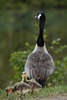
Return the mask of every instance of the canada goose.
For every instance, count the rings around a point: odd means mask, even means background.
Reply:
[[[46,17],[44,12],[42,11],[41,11],[37,14],[38,15],[34,17],[39,20],[39,33],[35,48],[32,52],[28,57],[25,65],[25,72],[27,73],[27,77],[31,78],[29,79],[33,78],[34,79],[43,86],[47,85],[46,84],[46,81],[48,77],[52,74],[53,74],[55,66],[54,68],[54,64],[52,56],[48,53],[46,46],[44,42],[43,36],[45,23],[46,21]]]
[[[27,76],[26,72],[23,72],[22,75],[22,81],[23,81],[30,85],[31,87],[31,91],[37,91],[41,88],[43,87],[37,82],[33,79],[29,80],[27,80]]]

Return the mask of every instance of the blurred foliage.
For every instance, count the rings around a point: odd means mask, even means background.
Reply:
[[[55,68],[56,66],[55,71],[53,74],[54,75],[51,75],[48,79],[48,85],[56,84],[61,83],[59,84],[66,83],[67,81],[67,69],[66,71],[67,67],[67,56],[64,56],[63,53],[64,51],[67,47],[67,45],[61,45],[60,42],[61,44],[61,39],[59,38],[56,39],[51,42],[51,45],[48,51],[52,51],[52,54],[55,59],[54,58]],[[14,77],[16,81],[20,81],[21,79],[21,75],[24,70],[25,63],[28,56],[32,51],[33,50],[33,46],[29,46],[31,45],[27,42],[26,41],[25,46],[29,47],[28,48],[27,51],[20,51],[12,53],[11,56],[10,60],[11,64],[16,72],[15,77]],[[45,33],[44,37],[47,43],[47,38],[48,38],[47,34]]]
[[[28,56],[32,50],[33,47],[29,48],[29,43],[27,41],[25,44],[29,49],[26,51],[21,51],[15,52],[11,54],[10,63],[11,61],[11,66],[13,66],[13,67],[16,72],[15,77],[14,75],[14,79],[17,81],[20,81],[21,79],[22,72],[24,71],[24,68],[26,60]]]
[[[39,8],[47,8],[45,7],[50,8],[67,8],[67,0],[46,0],[48,1],[44,0],[38,0],[40,1],[36,0],[8,0],[10,1],[6,0],[0,0],[0,8],[2,9],[7,8],[11,9],[9,8],[17,8],[21,9],[19,8],[23,9],[24,7],[24,10],[32,7],[33,8],[37,7],[36,8],[38,7]],[[3,5],[3,6],[2,7],[2,5]]]
[[[28,48],[24,45],[25,43],[25,41],[28,41],[30,43],[30,47],[33,43],[34,46],[35,42],[34,40],[36,37],[34,39],[34,34],[35,36],[38,32],[37,27],[39,27],[35,24],[35,26],[34,23],[36,23],[36,21],[32,20],[32,17],[36,15],[37,14],[37,10],[36,9],[33,11],[27,10],[29,11],[24,11],[28,8],[24,9],[23,7],[23,11],[21,8],[21,10],[16,9],[14,10],[15,9],[11,9],[4,11],[6,10],[0,10],[0,87],[3,88],[7,86],[9,82],[10,85],[10,80],[12,80],[14,73],[14,71],[11,67],[10,69],[9,60],[8,62],[11,52],[14,52],[19,50],[20,51],[26,50]],[[54,56],[53,52],[51,47],[50,51],[48,47],[52,44],[51,43],[52,40],[58,38],[59,36],[62,40],[60,44],[60,45],[62,44],[66,44],[67,42],[67,21],[66,23],[67,17],[67,10],[65,9],[52,9],[54,10],[49,10],[47,15],[46,16],[47,20],[46,21],[46,26],[45,26],[47,31],[48,37],[47,42],[46,40],[47,46],[47,47],[50,53]],[[67,49],[65,49],[65,52],[64,50],[63,55],[66,55]],[[36,27],[34,29],[33,25]],[[60,56],[62,54],[61,52]],[[55,55],[54,59],[56,57]],[[59,49],[59,46],[58,47]],[[58,54],[57,55],[58,57]]]

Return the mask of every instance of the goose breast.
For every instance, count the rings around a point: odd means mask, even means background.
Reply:
[[[37,51],[33,53],[32,53],[29,55],[25,65],[25,72],[26,72],[28,77],[31,78],[38,79],[36,78],[44,79],[50,76],[53,72],[55,67],[54,68],[54,64],[52,56],[48,53],[46,53],[41,51]]]

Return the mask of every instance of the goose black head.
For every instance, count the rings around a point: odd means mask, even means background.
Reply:
[[[40,28],[42,28],[43,29],[45,24],[46,18],[44,11],[41,11],[37,13],[37,16],[34,16],[36,17],[34,18],[39,20],[39,24]]]

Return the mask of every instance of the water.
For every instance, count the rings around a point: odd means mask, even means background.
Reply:
[[[10,53],[11,53],[15,51],[26,50],[27,48],[25,47],[25,43],[26,41],[30,43],[30,45],[35,45],[35,39],[34,39],[36,34],[33,34],[38,32],[38,29],[36,32],[34,27],[34,21],[32,19],[33,15],[34,15],[32,11],[28,11],[24,13],[21,11],[17,10],[13,11],[15,10],[7,10],[5,11],[0,11],[0,88],[4,88],[5,87],[9,84],[10,80],[12,80],[14,73],[13,69],[12,68],[9,63]],[[46,31],[48,35],[48,44],[54,39],[55,39],[60,37],[62,40],[61,44],[66,44],[67,42],[67,21],[66,23],[67,19],[67,10],[63,10],[65,9],[61,10],[49,10],[46,16],[47,16],[46,29]]]

